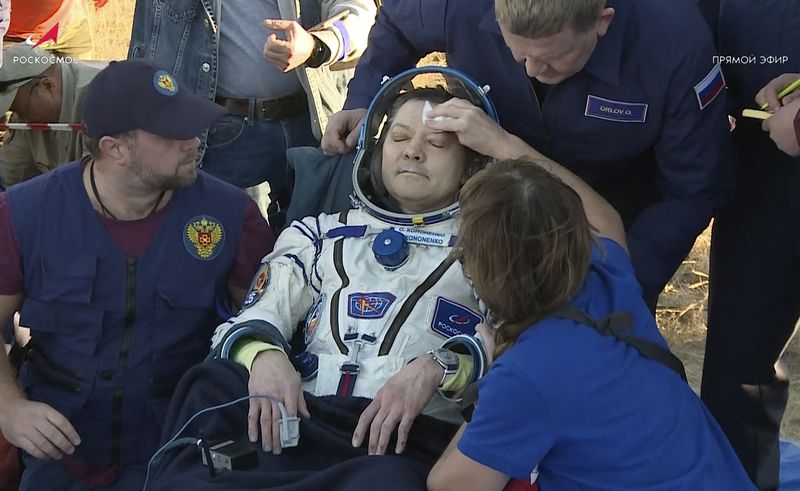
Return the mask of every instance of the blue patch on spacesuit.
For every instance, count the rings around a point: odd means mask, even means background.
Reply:
[[[441,297],[438,297],[431,326],[433,331],[447,338],[461,334],[474,335],[476,325],[484,321],[484,318],[479,314],[464,306]]]
[[[306,320],[304,336],[306,346],[310,343],[313,338],[314,333],[319,323],[322,311],[321,307],[322,307],[325,301],[325,295],[323,292],[317,300],[308,314]]]
[[[250,285],[242,306],[242,310],[249,308],[257,302],[263,295],[269,283],[270,278],[269,267],[269,263],[263,262],[260,266]]]
[[[391,304],[395,301],[396,297],[392,294],[388,292],[369,292],[367,293],[353,293],[348,295],[348,316],[360,319],[378,319],[383,318]]]

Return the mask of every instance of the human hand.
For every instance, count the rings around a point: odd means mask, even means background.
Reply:
[[[65,454],[72,454],[81,441],[79,436],[69,421],[60,413],[49,405],[42,403],[21,398],[8,402],[4,401],[2,413],[0,413],[0,427],[7,441],[38,459],[59,459]]]
[[[481,343],[487,356],[487,365],[491,365],[496,347],[496,342],[495,337],[496,333],[495,330],[485,323],[478,323],[475,329],[479,334]]]
[[[455,133],[462,145],[466,146],[479,153],[497,159],[516,158],[526,154],[530,155],[536,152],[520,140],[507,132],[478,107],[463,99],[453,98],[434,107],[428,114],[425,123],[427,127],[433,130],[451,132]]]
[[[795,91],[789,94],[781,101],[778,97],[778,93],[791,84],[800,78],[800,74],[796,73],[785,73],[773,79],[756,94],[755,100],[759,107],[761,107],[768,102],[768,110],[772,112],[776,111],[782,106],[800,97],[800,91]]]
[[[772,116],[762,122],[762,128],[769,133],[770,137],[781,151],[791,156],[796,157],[800,156],[800,144],[798,141],[794,123],[795,118],[800,110],[800,98],[796,98],[790,102],[785,104],[774,112]]]
[[[335,114],[330,117],[321,142],[321,147],[325,155],[331,156],[337,154],[345,154],[354,148],[357,143],[361,126],[366,115],[367,110],[363,108],[355,108],[357,109],[343,110]]]
[[[264,59],[285,72],[289,72],[306,62],[313,52],[314,46],[314,37],[297,22],[292,20],[272,19],[265,19],[262,24],[273,31],[267,38],[263,50]],[[286,39],[280,39],[275,32],[285,32]]]
[[[369,438],[368,451],[370,455],[381,455],[385,454],[390,438],[396,426],[398,433],[395,451],[398,455],[404,451],[412,423],[435,394],[444,373],[443,367],[433,360],[432,355],[423,355],[407,365],[387,381],[361,415],[353,435],[352,443],[354,447],[360,447],[369,428]]]
[[[295,417],[299,411],[302,416],[310,418],[303,394],[300,377],[284,353],[278,350],[270,350],[259,353],[253,362],[248,383],[248,388],[250,396],[268,394],[276,397],[282,401],[285,406],[288,417]],[[281,415],[277,402],[264,398],[250,399],[248,417],[248,436],[250,441],[255,443],[261,433],[262,447],[265,452],[281,454],[280,428],[279,424]]]

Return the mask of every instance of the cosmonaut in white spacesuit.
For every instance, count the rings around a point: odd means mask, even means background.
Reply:
[[[339,214],[310,217],[294,222],[279,236],[273,252],[263,259],[240,313],[216,329],[211,353],[221,358],[231,357],[250,368],[249,394],[270,393],[282,399],[290,416],[307,413],[302,391],[318,396],[366,397],[374,400],[362,414],[352,442],[359,446],[369,433],[369,453],[384,453],[392,432],[398,428],[397,452],[401,452],[413,419],[422,413],[454,424],[461,421],[456,402],[444,394],[457,394],[486,371],[485,355],[474,335],[476,326],[486,319],[454,253],[458,209],[457,196],[461,185],[488,160],[460,144],[454,134],[432,131],[423,123],[430,108],[457,95],[471,101],[495,117],[494,110],[481,88],[454,70],[432,67],[412,69],[386,82],[368,110],[354,166],[354,209]],[[250,400],[249,435],[252,442],[261,437],[264,450],[280,453],[277,404],[263,399]],[[432,71],[444,73],[448,88],[407,89],[413,76]],[[289,342],[298,330],[303,330],[306,351],[289,359]]]

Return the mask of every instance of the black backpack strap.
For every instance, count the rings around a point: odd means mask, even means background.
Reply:
[[[657,343],[640,337],[632,336],[624,332],[630,330],[633,326],[634,315],[629,311],[614,312],[601,319],[594,319],[584,312],[571,306],[562,306],[554,312],[552,316],[568,319],[595,328],[601,335],[611,335],[636,349],[643,356],[662,364],[676,373],[685,381],[687,380],[683,364],[670,350]]]

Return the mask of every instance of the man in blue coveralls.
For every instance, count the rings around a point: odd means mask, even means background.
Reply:
[[[241,190],[195,169],[200,134],[225,111],[180,86],[172,74],[144,61],[113,62],[92,80],[83,106],[84,142],[90,156],[13,187],[0,196],[0,324],[19,307],[22,322],[32,330],[18,382],[4,352],[0,356],[0,428],[8,441],[24,451],[25,469],[20,486],[21,491],[48,489],[141,489],[146,463],[157,448],[169,400],[180,376],[206,356],[216,319],[215,294],[228,292],[239,304],[262,256],[270,251],[275,240],[253,201]]]
[[[789,376],[780,356],[792,337],[800,312],[800,256],[800,163],[778,149],[761,127],[761,121],[739,117],[733,135],[738,164],[737,185],[729,203],[721,209],[714,223],[711,251],[708,329],[701,396],[727,435],[749,475],[761,490],[777,489],[779,482],[779,429],[788,398]],[[730,89],[731,113],[738,117],[744,108],[756,108],[765,102],[770,102],[768,110],[773,112],[782,107],[775,94],[800,75],[800,0],[701,0],[700,4],[718,35],[719,48]],[[795,72],[793,76],[770,82],[785,72]]]
[[[620,213],[626,226],[631,256],[645,299],[653,309],[658,295],[686,255],[720,203],[729,175],[730,146],[723,79],[719,67],[713,64],[714,48],[711,34],[693,0],[578,0],[566,2],[535,0],[474,0],[461,2],[442,0],[397,0],[384,2],[351,84],[344,111],[331,118],[323,140],[323,148],[328,154],[346,152],[356,141],[358,124],[384,75],[392,75],[412,65],[431,51],[446,51],[449,65],[463,71],[481,84],[488,84],[502,125],[548,157],[565,165],[600,192]]]

